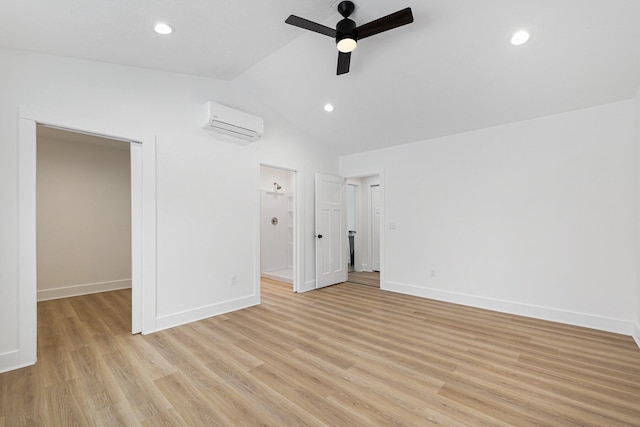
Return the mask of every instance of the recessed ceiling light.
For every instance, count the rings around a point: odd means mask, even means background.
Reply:
[[[334,111],[334,106],[332,104],[328,103],[324,105],[324,109],[326,112],[330,112]]]
[[[519,46],[524,44],[529,41],[531,35],[528,31],[524,30],[520,30],[515,33],[514,34],[511,39],[511,44],[515,46]]]
[[[157,33],[163,35],[167,35],[173,33],[174,29],[169,25],[165,23],[159,23],[155,25],[154,30]]]

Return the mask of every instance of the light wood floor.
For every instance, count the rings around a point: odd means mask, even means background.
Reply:
[[[348,272],[348,281],[353,283],[380,288],[380,272],[362,272]]]
[[[290,285],[263,280],[263,305],[145,336],[130,336],[130,292],[120,291],[40,303],[38,307],[39,364],[0,375],[0,426],[29,425],[57,426],[126,425],[164,426],[239,425],[303,426],[410,425],[496,426],[513,425],[640,426],[640,351],[630,337],[595,331],[384,292],[378,289],[346,283],[302,294],[292,294]]]

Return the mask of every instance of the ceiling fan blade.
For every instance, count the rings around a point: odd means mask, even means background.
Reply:
[[[379,33],[399,27],[413,22],[413,17],[411,9],[409,7],[362,25],[356,29],[358,35],[358,39],[362,39]]]
[[[337,75],[339,75],[344,74],[349,72],[350,64],[351,52],[347,53],[339,52],[338,58],[337,69]]]
[[[285,23],[299,27],[307,30],[312,31],[335,38],[336,36],[336,30],[303,18],[294,15],[290,15],[285,21]]]

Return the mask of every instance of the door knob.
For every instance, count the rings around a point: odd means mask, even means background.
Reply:
[[[320,239],[323,238],[323,237],[320,233],[317,237]]]

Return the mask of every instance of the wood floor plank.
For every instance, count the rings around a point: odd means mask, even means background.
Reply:
[[[153,382],[145,375],[135,374],[140,372],[127,358],[127,356],[123,354],[118,350],[103,356],[106,364],[114,377],[117,384],[120,388],[136,414],[136,418],[141,421],[153,416],[163,410],[171,407],[171,405],[161,391],[154,387]]]
[[[251,374],[256,380],[269,385],[269,388],[283,396],[302,409],[320,420],[325,420],[327,425],[343,425],[356,426],[365,424],[365,420],[325,398],[315,395],[312,390],[308,389],[303,385],[296,381],[292,382],[286,374],[269,365],[261,365],[251,371]]]
[[[131,363],[138,365],[136,370],[145,370],[147,378],[154,380],[176,372],[177,368],[170,363],[152,346],[138,335],[119,335],[114,338],[118,348],[129,356]]]
[[[130,335],[131,299],[130,289],[38,303],[38,365],[0,375],[0,426],[56,425],[173,426],[196,425],[426,425],[471,426],[547,425],[560,426],[640,426],[640,351],[631,337],[387,292],[368,286],[346,283],[299,295],[291,292],[291,286],[263,278],[260,305],[145,336]]]
[[[323,425],[321,421],[280,394],[274,393],[271,385],[255,380],[250,371],[239,369],[233,363],[233,359],[223,358],[216,358],[206,366],[210,371],[223,380],[224,393],[217,393],[211,396],[219,399],[217,405],[228,411],[228,416],[234,420],[234,424],[244,424],[248,421],[268,425]],[[257,414],[247,420],[244,415],[245,410],[239,411],[228,407],[228,400],[236,401],[234,407],[247,406],[251,408],[251,413],[257,410]]]
[[[125,400],[125,395],[118,386],[115,379],[111,373],[95,347],[86,346],[71,352],[71,357],[78,373],[78,381],[82,384],[82,388],[85,404],[95,411],[99,411],[106,407],[111,406],[118,402]]]
[[[111,335],[115,336],[121,334],[126,334],[131,332],[131,311],[125,306],[119,306],[115,303],[118,301],[105,296],[112,293],[125,293],[130,295],[130,290],[120,290],[122,291],[105,292],[82,297],[80,298],[90,298],[90,305],[93,309],[93,318],[101,320],[103,325],[105,325]]]
[[[141,425],[145,427],[167,427],[184,426],[188,424],[183,420],[173,407],[165,411],[162,411],[154,416],[143,421]]]
[[[92,425],[99,426],[139,426],[140,424],[136,418],[133,410],[127,401],[121,401],[116,403],[106,406],[92,413]],[[183,425],[185,424],[175,423],[174,425]]]
[[[52,426],[81,426],[90,425],[91,416],[91,412],[87,411],[84,405],[82,388],[76,379],[58,383],[46,388],[46,405],[51,414],[55,414],[55,418],[43,417],[43,421]]]
[[[65,348],[69,350],[73,350],[81,348],[92,338],[86,327],[86,323],[81,321],[77,316],[71,316],[55,321],[58,328],[58,332],[62,337],[65,343]]]
[[[348,272],[348,282],[379,288],[380,286],[380,272],[354,272]]]
[[[344,395],[355,395],[355,398],[344,399],[351,401],[354,406],[351,410],[357,411],[370,405],[383,407],[389,409],[387,402],[394,402],[394,411],[387,411],[383,414],[376,414],[380,421],[384,420],[384,424],[420,424],[423,419],[422,412],[425,406],[423,399],[429,394],[434,395],[439,391],[441,385],[426,383],[421,385],[419,390],[414,389],[407,393],[400,388],[388,387],[395,379],[390,382],[372,373],[382,371],[384,367],[368,365],[366,369],[360,369],[357,364],[346,369],[342,369],[312,354],[299,350],[295,350],[296,357],[302,362],[302,366],[306,366],[308,371],[321,373],[325,377],[337,379],[341,386],[334,387],[329,396],[329,400],[341,399]],[[361,413],[361,417],[366,418],[370,410],[367,414]]]
[[[235,345],[236,343],[244,338],[237,335],[219,325],[212,328],[209,324],[199,322],[193,325],[193,330],[206,340],[210,342],[209,350],[213,359],[216,360],[220,359],[231,360],[237,365],[238,369],[246,372],[264,363],[261,359]]]
[[[47,347],[42,347],[40,357],[41,368],[44,374],[42,379],[45,387],[49,387],[59,383],[63,383],[72,379],[77,378],[77,373],[71,358],[70,350],[61,339],[58,345],[51,345]]]
[[[30,366],[17,371],[8,372],[0,375],[0,392],[3,394],[0,397],[0,413],[5,419],[5,424],[10,425],[38,425],[43,422],[43,418],[44,413],[43,409],[46,405],[45,400],[45,390],[44,381],[42,375],[37,374],[41,371],[39,367],[34,366]]]
[[[102,311],[97,310],[97,297],[90,295],[86,295],[80,297],[72,298],[70,302],[76,313],[78,318],[83,322],[89,335],[93,337],[113,334],[103,319]]]
[[[179,372],[169,375],[155,381],[155,383],[171,403],[181,419],[185,421],[185,425],[191,425],[195,426],[206,425],[231,425],[232,421],[225,416],[222,412],[217,410],[201,392],[195,387],[190,386],[181,373]]]

